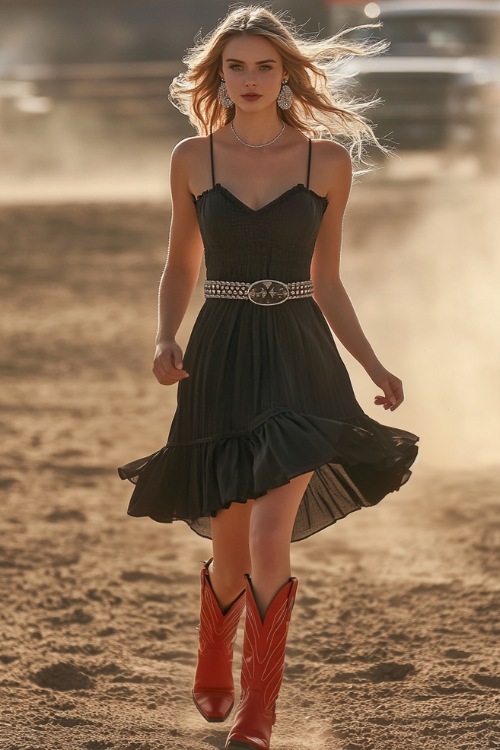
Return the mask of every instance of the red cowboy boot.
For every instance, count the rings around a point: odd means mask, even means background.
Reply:
[[[247,602],[241,678],[241,697],[233,725],[226,742],[226,748],[233,750],[269,750],[272,728],[275,721],[275,707],[281,685],[284,669],[287,634],[298,582],[296,578],[290,578],[273,599],[262,622],[254,597],[250,578],[247,574],[246,581]]]
[[[222,722],[227,718],[234,704],[234,684],[232,672],[233,648],[239,621],[245,605],[245,589],[224,614],[221,610],[212,587],[208,571],[211,559],[201,569],[201,597],[198,660],[192,693],[194,703],[204,718],[210,722]]]

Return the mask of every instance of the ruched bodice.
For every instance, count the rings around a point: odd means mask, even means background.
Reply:
[[[366,415],[355,398],[350,379],[323,313],[312,296],[266,307],[245,299],[207,298],[196,319],[182,362],[190,376],[178,384],[177,407],[165,445],[158,452],[119,467],[119,475],[136,485],[127,511],[134,516],[148,516],[162,522],[184,519],[200,536],[211,537],[210,519],[225,507],[263,496],[301,474],[313,472],[295,519],[292,541],[301,540],[364,506],[376,505],[387,493],[397,490],[408,480],[417,451],[417,437],[409,432],[380,424]],[[310,189],[311,142],[306,184],[295,185],[258,210],[252,209],[215,180],[212,150],[213,186],[194,199],[204,247],[207,279],[247,282],[268,279],[289,282],[308,280],[315,243],[329,201]]]
[[[305,280],[310,277],[310,264],[322,218],[328,203],[326,198],[318,195],[303,184],[297,184],[258,210],[250,208],[224,187],[218,183],[195,199],[200,228],[205,250],[205,260],[208,279],[236,281],[253,281],[264,278],[273,278],[287,282]]]

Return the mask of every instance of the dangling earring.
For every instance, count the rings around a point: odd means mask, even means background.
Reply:
[[[231,99],[228,94],[227,88],[224,80],[221,79],[220,85],[218,91],[218,100],[222,107],[228,109],[233,106],[234,102]]]
[[[277,99],[277,103],[280,108],[284,110],[288,110],[292,106],[293,100],[293,93],[291,89],[288,85],[287,81],[283,81],[279,95]]]

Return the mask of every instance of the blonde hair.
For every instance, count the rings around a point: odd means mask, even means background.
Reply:
[[[325,39],[308,39],[298,34],[291,20],[262,6],[243,5],[231,8],[226,16],[208,36],[199,38],[183,59],[188,71],[178,74],[171,84],[169,99],[182,113],[186,114],[199,135],[206,135],[230,122],[234,116],[234,108],[224,109],[218,100],[223,48],[234,35],[259,35],[271,42],[281,56],[293,97],[292,108],[280,112],[281,120],[309,137],[335,139],[349,147],[352,155],[361,159],[364,144],[371,143],[383,149],[363,111],[377,102],[357,99],[347,93],[341,67],[354,57],[379,54],[387,48],[384,42],[354,41],[348,38],[351,28]]]

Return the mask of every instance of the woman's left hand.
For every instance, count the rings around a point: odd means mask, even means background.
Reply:
[[[399,378],[380,365],[373,371],[368,373],[374,383],[383,390],[384,395],[377,395],[374,400],[374,404],[383,406],[384,409],[393,411],[404,401],[404,396],[402,382]]]

